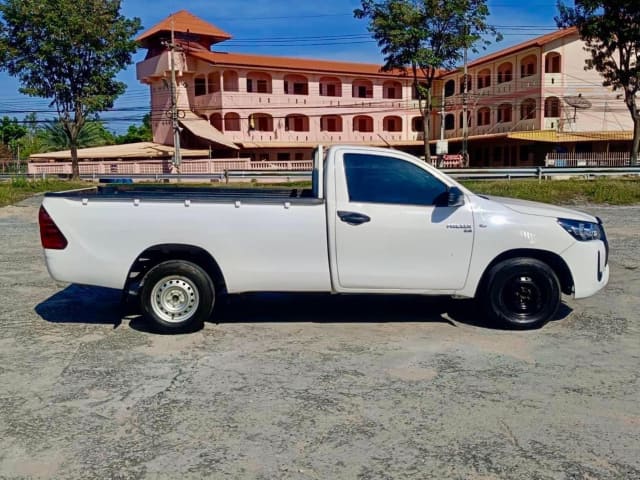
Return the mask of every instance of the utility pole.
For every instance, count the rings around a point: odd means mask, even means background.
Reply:
[[[464,46],[464,68],[463,81],[464,85],[463,90],[463,135],[462,148],[463,164],[466,168],[469,166],[468,143],[468,101],[468,63],[467,26],[465,23],[464,30],[465,35]]]
[[[445,84],[443,81],[442,94],[441,110],[440,114],[441,116],[440,135],[440,140],[444,142],[445,136],[445,117],[446,113],[445,106]]]
[[[170,60],[171,76],[171,115],[174,138],[174,156],[173,163],[179,175],[180,171],[181,159],[180,144],[180,128],[178,120],[179,112],[178,113],[176,76],[174,54],[178,49],[175,42],[174,22],[172,18],[171,42],[169,45]]]

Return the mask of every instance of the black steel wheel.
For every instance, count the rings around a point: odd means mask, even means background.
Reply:
[[[194,331],[201,328],[206,320],[211,316],[215,299],[215,289],[210,277],[202,268],[191,262],[180,260],[169,260],[161,263],[150,269],[144,278],[140,295],[141,306],[145,317],[155,329],[163,332],[172,333]]]
[[[523,329],[539,328],[553,318],[559,307],[561,300],[561,293],[559,281],[553,270],[546,264],[540,260],[529,258],[513,258],[501,262],[492,267],[486,279],[482,300],[486,314],[492,320],[505,327]]]

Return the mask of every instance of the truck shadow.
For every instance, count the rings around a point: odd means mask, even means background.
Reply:
[[[287,323],[298,322],[329,323],[382,323],[423,322],[444,323],[455,327],[457,323],[492,329],[496,327],[488,322],[478,310],[476,303],[470,300],[454,300],[447,297],[431,297],[408,295],[347,295],[261,293],[253,294],[231,295],[219,300],[210,323]],[[116,329],[126,317],[129,321],[129,327],[146,333],[152,331],[139,315],[137,308],[123,305],[121,291],[105,288],[71,285],[35,307],[35,312],[47,322],[58,323],[112,324]],[[554,320],[565,319],[572,311],[564,302]]]
[[[118,290],[96,287],[76,285],[70,285],[36,306],[34,310],[39,316],[48,322],[55,323],[112,324],[117,327],[121,322],[123,311],[121,301],[122,293]]]
[[[260,293],[229,296],[223,304],[215,307],[213,323],[258,322],[368,323],[387,323],[424,322],[445,323],[455,327],[457,323],[486,328],[495,329],[493,325],[481,314],[475,301],[471,300],[455,300],[448,297],[434,297],[415,295],[384,295],[362,294],[345,295]],[[553,321],[565,319],[572,311],[564,302]]]

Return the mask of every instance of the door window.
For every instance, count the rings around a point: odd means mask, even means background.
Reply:
[[[396,158],[377,155],[348,153],[344,157],[345,170],[350,202],[356,202],[398,204],[419,205],[437,205],[446,197],[447,186],[426,171],[411,163]]]

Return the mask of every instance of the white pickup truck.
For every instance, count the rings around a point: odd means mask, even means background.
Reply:
[[[325,151],[318,147],[314,156],[313,189],[272,189],[109,187],[46,194],[38,217],[47,266],[52,277],[61,281],[114,288],[138,294],[144,316],[163,331],[194,330],[212,315],[215,300],[223,294],[263,291],[447,295],[479,299],[486,317],[512,329],[540,327],[554,316],[561,302],[561,292],[581,298],[595,294],[607,284],[609,274],[607,241],[601,220],[584,213],[545,204],[476,195],[441,172],[410,155],[393,150],[366,147],[334,146]]]

